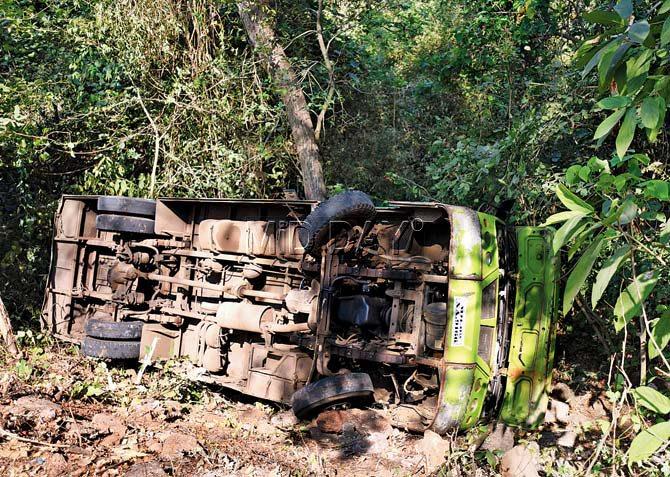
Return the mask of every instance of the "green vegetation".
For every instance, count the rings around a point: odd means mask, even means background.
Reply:
[[[513,199],[512,219],[529,224],[549,223],[558,226],[554,248],[565,252],[564,325],[587,320],[597,336],[603,366],[611,366],[608,397],[616,405],[636,405],[633,444],[620,442],[613,425],[604,430],[594,469],[628,465],[632,472],[658,472],[649,456],[664,446],[669,436],[668,405],[670,322],[670,193],[666,112],[670,101],[670,1],[512,0],[465,1],[385,0],[373,3],[348,0],[323,3],[322,25],[332,71],[325,62],[316,37],[317,1],[277,2],[275,30],[301,79],[316,124],[320,111],[326,112],[319,140],[327,182],[333,190],[349,187],[365,190],[381,202],[390,199],[435,200],[491,210]],[[1,0],[0,9],[0,293],[21,327],[36,323],[48,263],[51,219],[58,198],[63,192],[144,196],[279,197],[283,188],[301,189],[296,157],[280,96],[272,89],[268,71],[248,43],[234,2],[195,0],[55,0],[51,1]],[[608,451],[613,442],[630,451],[627,457]],[[22,374],[34,372],[26,362]]]

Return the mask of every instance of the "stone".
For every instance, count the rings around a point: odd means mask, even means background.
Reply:
[[[512,428],[502,423],[496,423],[496,424],[493,430],[485,439],[481,446],[481,450],[498,451],[506,452],[514,447],[514,432]]]
[[[46,458],[46,463],[47,477],[56,477],[68,474],[67,473],[67,462],[65,458],[62,454],[58,453],[49,454]]]
[[[316,425],[321,432],[328,433],[341,434],[346,427],[350,432],[355,431],[361,434],[370,434],[376,432],[388,434],[392,433],[392,427],[389,420],[385,416],[378,412],[373,410],[352,409],[346,410],[330,410],[322,412],[316,419]]]
[[[554,383],[551,393],[551,396],[555,397],[559,400],[566,403],[570,404],[573,399],[575,398],[575,394],[571,388],[567,384],[563,383]]]
[[[567,431],[561,435],[561,437],[557,441],[557,445],[568,448],[574,448],[577,438],[577,434],[572,431]]]
[[[547,424],[552,424],[557,422],[556,416],[553,411],[554,410],[548,409],[546,410],[544,417],[544,423]]]
[[[372,432],[366,437],[369,447],[368,452],[372,454],[381,454],[389,449],[389,434],[382,432]]]
[[[47,422],[55,420],[62,412],[61,406],[46,399],[32,396],[25,396],[16,400],[8,410],[10,414],[28,416]]]
[[[567,403],[559,401],[555,399],[550,399],[550,407],[556,418],[559,423],[566,424],[570,424],[570,407]]]
[[[196,452],[200,447],[195,437],[186,434],[175,432],[170,432],[162,443],[161,456],[169,459],[176,458],[183,454]]]
[[[109,413],[98,413],[93,416],[91,422],[92,426],[98,431],[103,432],[125,433],[126,427],[123,422],[121,418]]]
[[[328,433],[333,433],[337,434],[342,433],[342,428],[345,421],[344,420],[343,412],[339,410],[328,410],[320,413],[316,420],[316,425],[321,432]]]
[[[168,475],[163,469],[159,462],[155,461],[151,461],[149,462],[137,463],[130,467],[131,468],[125,473],[125,477],[167,477]]]
[[[431,419],[419,413],[415,407],[404,405],[398,405],[389,409],[386,414],[390,420],[392,426],[407,432],[421,433],[431,424]]]
[[[284,411],[276,414],[270,419],[271,424],[278,428],[282,430],[290,430],[295,426],[299,424],[299,420],[292,411]]]
[[[531,452],[525,445],[518,445],[506,452],[503,456],[501,462],[501,469],[502,477],[539,477],[537,460],[533,452]]]
[[[119,417],[109,413],[99,413],[94,415],[91,421],[91,425],[97,430],[102,433],[106,433],[110,434],[103,438],[100,444],[105,447],[112,447],[119,444],[127,432],[127,428]]]
[[[423,454],[426,465],[425,473],[430,474],[436,471],[442,466],[445,461],[445,456],[450,450],[450,446],[449,441],[445,440],[438,434],[430,430],[426,430],[422,439],[417,442],[417,451]]]

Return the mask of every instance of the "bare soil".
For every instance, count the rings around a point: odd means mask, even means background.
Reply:
[[[541,474],[567,464],[578,476],[601,433],[599,424],[610,419],[607,400],[602,396],[603,376],[601,370],[583,369],[575,376],[575,364],[557,355],[556,380],[569,382],[567,390],[559,385],[557,399],[552,402],[547,423],[537,431],[499,429],[488,437],[493,425],[456,436],[414,435],[392,427],[383,408],[363,410],[330,410],[311,421],[297,422],[288,408],[259,402],[238,394],[195,383],[185,377],[191,371],[186,363],[168,363],[150,368],[136,385],[137,363],[119,367],[80,356],[75,347],[60,344],[42,345],[23,346],[24,361],[5,359],[0,374],[0,475],[93,476],[230,476],[302,475],[357,476],[487,475],[512,475],[501,465],[503,454],[515,444],[531,449],[533,464]]]

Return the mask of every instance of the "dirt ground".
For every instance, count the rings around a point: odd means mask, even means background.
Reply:
[[[610,419],[608,401],[603,396],[604,376],[598,360],[580,365],[569,361],[559,351],[555,375],[558,382],[545,425],[533,432],[488,424],[465,434],[443,438],[429,432],[424,435],[407,433],[392,426],[386,409],[337,409],[324,412],[312,421],[298,422],[287,408],[256,402],[245,396],[192,382],[187,377],[189,370],[186,363],[167,363],[150,367],[137,384],[138,363],[120,367],[80,356],[76,347],[57,343],[43,344],[34,338],[23,347],[25,360],[6,360],[0,375],[0,475],[99,476],[248,476],[321,475],[336,476],[510,475],[581,475],[601,433],[600,427]]]

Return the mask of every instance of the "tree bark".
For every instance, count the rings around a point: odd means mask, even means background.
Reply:
[[[307,199],[322,200],[326,198],[326,190],[319,150],[316,140],[313,126],[305,97],[297,77],[283,48],[278,44],[267,14],[269,8],[265,0],[243,1],[237,3],[239,14],[251,44],[266,61],[270,68],[274,83],[281,95],[285,105],[287,117],[290,125],[300,164],[305,195]]]
[[[13,333],[11,324],[8,313],[0,296],[0,333],[5,343],[6,348],[11,355],[15,357],[20,357],[21,355],[19,350]]]

